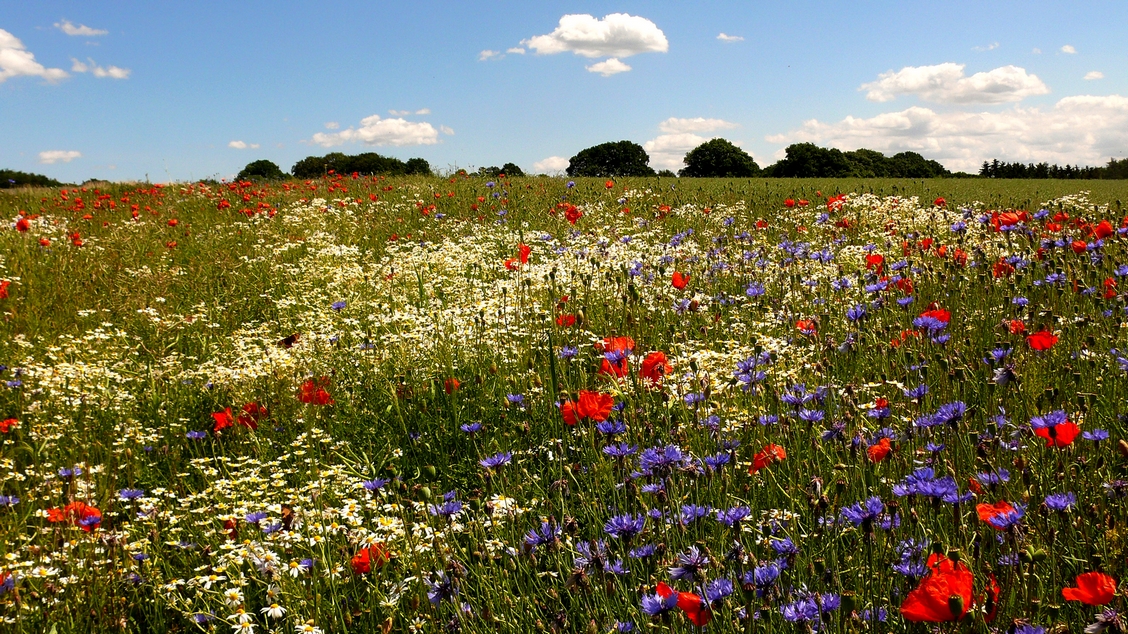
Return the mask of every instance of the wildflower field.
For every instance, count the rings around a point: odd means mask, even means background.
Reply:
[[[793,180],[382,178],[333,175],[313,182],[131,185],[3,192],[0,238],[0,632],[692,632],[1115,632],[1128,628],[1123,586],[1128,568],[1128,209],[1128,188],[1115,182]]]

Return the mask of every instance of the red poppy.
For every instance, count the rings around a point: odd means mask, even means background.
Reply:
[[[45,238],[40,238],[39,243],[41,246],[46,247],[50,246],[50,241],[49,239],[44,237]]]
[[[16,224],[16,229],[20,232],[27,232],[30,228],[30,223],[26,218],[20,217]]]
[[[749,474],[754,474],[770,465],[771,464],[785,460],[787,456],[786,450],[782,446],[774,444],[768,444],[759,452],[754,456],[753,463],[749,470]]]
[[[460,381],[457,379],[452,377],[448,378],[444,382],[444,390],[447,395],[452,394],[458,391],[460,387]]]
[[[556,320],[556,324],[561,327],[571,327],[575,325],[576,319],[575,315],[569,314],[562,314],[557,316]]]
[[[57,507],[48,510],[48,521],[52,523],[68,523],[81,526],[85,532],[89,532],[100,525],[102,515],[99,509],[79,501],[74,501],[61,508]]]
[[[965,615],[972,602],[973,576],[964,562],[953,562],[950,558],[934,552],[929,558],[927,563],[928,571],[917,587],[908,593],[900,609],[901,613],[907,620],[915,622],[942,622],[959,620]]]
[[[1025,332],[1026,328],[1024,322],[1021,320],[1016,319],[1008,322],[1008,329],[1011,334],[1020,334]]]
[[[640,374],[646,380],[653,386],[659,386],[664,376],[670,373],[671,367],[665,354],[660,351],[655,351],[647,354],[641,365]]]
[[[516,258],[508,258],[504,263],[505,268],[508,270],[516,270],[521,266]]]
[[[992,623],[998,613],[998,602],[1001,595],[1001,589],[994,574],[992,572],[989,576],[984,609],[985,609],[984,621],[988,623]]]
[[[11,429],[18,426],[18,420],[14,418],[8,418],[0,422],[0,432],[5,433],[9,433]]]
[[[1036,428],[1033,430],[1036,436],[1046,439],[1046,448],[1062,448],[1070,445],[1080,433],[1080,427],[1075,423],[1068,421],[1050,427]]]
[[[837,196],[829,197],[826,204],[828,212],[840,211],[844,206],[846,201],[846,194],[841,194]]]
[[[921,313],[920,317],[933,318],[946,324],[950,323],[951,317],[950,311],[940,308],[931,308]]]
[[[883,437],[876,443],[870,446],[867,450],[867,456],[872,463],[878,463],[884,460],[891,453],[892,449],[889,438]]]
[[[238,524],[236,518],[229,518],[224,522],[223,527],[224,532],[226,533],[229,540],[236,540],[238,533]]]
[[[682,274],[681,272],[675,271],[672,276],[672,284],[676,289],[681,290],[685,288],[688,284],[691,276]]]
[[[946,206],[946,202],[945,198],[941,197],[939,197],[934,200],[934,206],[939,207],[944,207]]]
[[[578,415],[583,418],[587,418],[596,422],[601,422],[606,420],[610,414],[615,401],[611,395],[592,391],[580,390],[575,408]]]
[[[319,405],[326,405],[333,404],[334,400],[325,388],[328,386],[329,381],[328,377],[322,376],[315,380],[310,378],[302,384],[299,395],[299,400],[303,403]]]
[[[884,256],[880,254],[870,254],[865,257],[867,271],[868,270],[873,270],[879,274],[883,271]]]
[[[611,180],[607,180],[605,183],[605,187],[608,189],[612,189],[614,186],[614,182]]]
[[[788,208],[793,208],[796,204],[795,200],[791,199],[792,198],[787,198],[784,202],[784,206]]]
[[[361,549],[351,560],[351,564],[354,574],[360,575],[369,573],[373,567],[379,568],[388,562],[390,558],[389,554],[384,545],[380,543],[376,543]]]
[[[801,207],[806,207],[809,203],[809,201],[805,199],[800,199],[797,204]]]
[[[814,335],[817,329],[815,322],[812,320],[801,319],[796,322],[796,329],[800,331],[801,334],[808,335]]]
[[[1014,266],[1008,263],[1002,257],[993,265],[993,277],[997,279],[1010,276],[1015,270]]]
[[[527,264],[531,251],[531,247],[523,243],[519,243],[519,257],[521,264]]]
[[[601,341],[594,344],[595,349],[599,352],[609,352],[632,351],[636,345],[632,337],[606,337]]]
[[[558,406],[565,423],[569,426],[574,426],[577,424],[576,405],[571,401],[564,401]]]
[[[979,519],[999,531],[999,528],[991,521],[995,518],[1015,511],[1015,508],[1009,503],[1005,501],[1000,501],[994,504],[981,503],[976,506],[976,511]]]
[[[1103,299],[1114,299],[1117,295],[1116,289],[1118,284],[1114,278],[1109,277],[1104,280],[1103,284],[1102,284],[1105,290],[1103,294]]]
[[[236,420],[239,425],[253,430],[257,430],[258,422],[267,416],[268,412],[267,408],[256,402],[249,402],[244,405]]]
[[[1051,349],[1060,339],[1051,332],[1046,330],[1042,330],[1026,337],[1027,343],[1032,350],[1043,351]]]
[[[1087,572],[1077,576],[1075,581],[1076,587],[1067,587],[1062,589],[1062,595],[1065,600],[1082,602],[1088,605],[1104,605],[1112,601],[1116,593],[1116,582],[1114,578],[1102,572]]]
[[[8,298],[9,294],[8,290],[10,285],[10,280],[4,280],[0,282],[0,299],[4,299]]]
[[[682,610],[693,624],[699,627],[703,627],[709,623],[712,617],[712,611],[704,601],[697,594],[676,591],[664,582],[659,582],[656,589],[659,596],[666,599],[676,594],[677,598],[677,607]]]
[[[584,214],[580,209],[574,205],[568,205],[565,211],[565,217],[573,226]]]
[[[226,407],[224,411],[212,413],[211,415],[215,421],[213,431],[218,432],[226,428],[234,425],[235,423],[230,407]]]
[[[1086,252],[1087,248],[1087,243],[1083,240],[1075,240],[1070,244],[1070,248],[1077,254],[1082,254]]]
[[[1102,220],[1094,229],[1094,235],[1099,239],[1103,239],[1112,235],[1115,231],[1111,223],[1107,220]]]
[[[968,480],[969,484],[969,488],[974,494],[978,495],[983,493],[983,488],[980,482],[975,478],[973,477]]]

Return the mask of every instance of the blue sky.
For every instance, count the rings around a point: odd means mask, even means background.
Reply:
[[[680,158],[695,144],[719,135],[740,144],[763,166],[775,161],[788,143],[805,140],[846,149],[915,150],[952,168],[972,171],[985,159],[1097,164],[1128,155],[1128,2],[674,2],[314,3],[0,2],[0,167],[42,173],[67,181],[151,179],[156,182],[232,175],[253,159],[268,158],[286,169],[305,156],[336,151],[425,158],[437,169],[516,163],[527,171],[560,169],[579,149],[624,138],[647,146],[655,168],[679,168]]]

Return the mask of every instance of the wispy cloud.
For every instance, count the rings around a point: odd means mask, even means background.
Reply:
[[[228,143],[228,147],[241,150],[244,149],[256,149],[260,147],[260,145],[256,143],[249,144],[241,140],[234,140]]]
[[[1103,72],[1094,70],[1087,73],[1083,78],[1085,80],[1097,80],[1105,78]]]
[[[132,70],[113,66],[103,67],[96,64],[92,59],[88,58],[86,63],[80,61],[72,57],[72,72],[81,73],[90,73],[96,77],[101,78],[126,79],[130,76]]]
[[[1061,47],[1060,52],[1067,54],[1076,54],[1077,52],[1074,46],[1067,44]]]
[[[59,150],[52,150],[48,151],[43,151],[38,154],[40,164],[68,163],[82,156],[81,152],[70,150],[71,151]]]
[[[723,42],[732,43],[744,41],[744,37],[735,35],[729,35],[722,32],[715,38]]]
[[[68,36],[81,36],[85,37],[102,36],[109,34],[108,30],[96,29],[83,25],[76,25],[65,19],[60,22],[54,23],[54,27],[60,30]]]
[[[999,42],[994,42],[986,46],[975,46],[971,49],[976,52],[984,52],[994,50],[1000,47]]]

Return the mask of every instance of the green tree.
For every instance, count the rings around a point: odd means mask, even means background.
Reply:
[[[702,144],[687,153],[684,159],[686,167],[679,171],[679,175],[685,177],[752,177],[759,174],[760,169],[751,156],[741,149],[723,138],[716,138]]]
[[[416,157],[408,160],[405,164],[405,173],[409,175],[415,175],[432,176],[432,170],[429,164],[425,159]]]
[[[43,175],[12,170],[4,169],[0,171],[0,189],[13,188],[23,186],[52,187],[56,187],[64,184]]]
[[[521,168],[512,162],[506,162],[501,168],[501,173],[502,173],[509,177],[521,177],[526,175]]]
[[[818,177],[822,178],[847,177],[852,174],[852,168],[850,163],[839,149],[833,148],[822,148],[810,143],[801,143],[788,146],[785,151],[786,157],[769,168],[768,175],[778,177],[800,177],[805,178]]]
[[[649,166],[649,156],[640,145],[626,140],[605,143],[582,150],[571,158],[566,172],[568,176],[612,177],[621,176],[652,176],[656,173]]]
[[[271,161],[264,159],[248,163],[236,177],[237,181],[256,180],[282,180],[286,178],[286,174],[282,171],[278,165]]]

